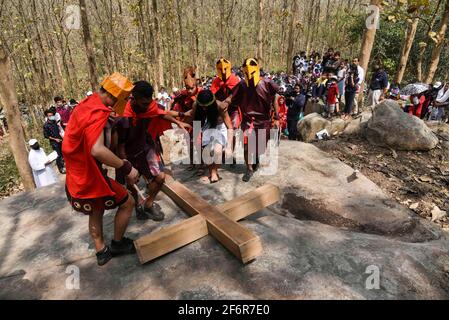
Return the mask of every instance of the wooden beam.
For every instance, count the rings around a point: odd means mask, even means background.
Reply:
[[[134,242],[140,263],[143,264],[182,247],[202,238],[209,234],[206,221],[202,216],[198,215],[181,222],[155,232],[139,239]]]
[[[259,237],[249,230],[222,214],[219,210],[208,203],[206,201],[177,181],[172,182],[164,185],[162,190],[176,203],[185,211],[192,216],[200,215],[206,219],[209,232],[224,246],[244,263],[247,263],[253,260],[262,253],[262,245]]]
[[[155,259],[200,239],[209,234],[206,221],[202,216],[197,215],[172,226],[154,232],[135,241],[136,248],[140,263],[143,264]],[[234,221],[238,221],[279,201],[279,188],[271,184],[267,184],[242,196],[220,205],[216,206],[219,211]],[[170,178],[169,183],[175,181]]]
[[[234,199],[230,201],[223,204],[217,205],[216,208],[223,214],[227,216],[234,221],[239,221],[267,207],[280,201],[280,192],[278,187],[272,184],[267,184],[240,197]]]

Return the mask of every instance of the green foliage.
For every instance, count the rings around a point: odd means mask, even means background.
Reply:
[[[15,164],[13,155],[6,141],[3,141],[0,146],[0,198],[6,197],[10,194],[11,190],[17,187],[20,183],[20,177],[17,168]]]

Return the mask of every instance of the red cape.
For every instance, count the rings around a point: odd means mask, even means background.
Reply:
[[[66,129],[62,149],[66,165],[67,176],[66,177],[66,185],[71,197],[79,199],[92,199],[110,196],[114,196],[115,194],[106,181],[95,158],[91,154],[92,147],[96,142],[101,134],[102,134],[112,110],[102,104],[100,96],[96,93],[81,102],[75,109],[71,116],[69,123]]]
[[[192,109],[198,95],[203,89],[202,87],[197,87],[197,89],[194,95],[190,95],[188,91],[184,88],[177,97],[175,97],[174,103],[173,110],[179,112],[184,112],[184,113],[189,111]]]
[[[210,88],[213,94],[215,94],[221,89],[226,89],[226,87],[230,91],[239,84],[241,80],[234,74],[230,74],[232,75],[227,80],[225,83],[221,78],[217,77],[212,81],[211,88]]]
[[[137,119],[146,119],[151,118],[151,119],[166,115],[165,109],[164,111],[162,106],[158,105],[156,101],[153,100],[150,105],[146,113],[140,114],[136,114],[132,109],[130,101],[126,105],[123,117],[132,118],[133,120],[134,125]],[[163,134],[164,131],[172,129],[171,122],[170,122],[161,118],[156,120],[152,120],[148,128],[148,132],[154,140],[159,136]]]

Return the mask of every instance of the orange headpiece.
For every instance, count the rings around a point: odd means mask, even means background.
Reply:
[[[105,78],[103,82],[101,83],[101,87],[105,89],[109,93],[116,98],[117,98],[117,102],[114,107],[115,112],[120,115],[123,115],[124,111],[127,101],[127,99],[133,90],[134,86],[130,80],[124,76],[117,72]]]

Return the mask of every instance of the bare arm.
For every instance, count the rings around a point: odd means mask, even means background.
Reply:
[[[180,121],[176,119],[170,114],[165,114],[167,115],[162,116],[162,120],[163,119],[172,123],[176,124],[177,126],[186,130],[186,129],[190,128],[190,125]]]
[[[101,134],[100,135],[93,147],[91,151],[91,155],[97,160],[102,163],[110,167],[116,168],[117,169],[121,168],[124,164],[124,161],[118,157],[110,150],[104,145],[104,136],[105,135]]]

